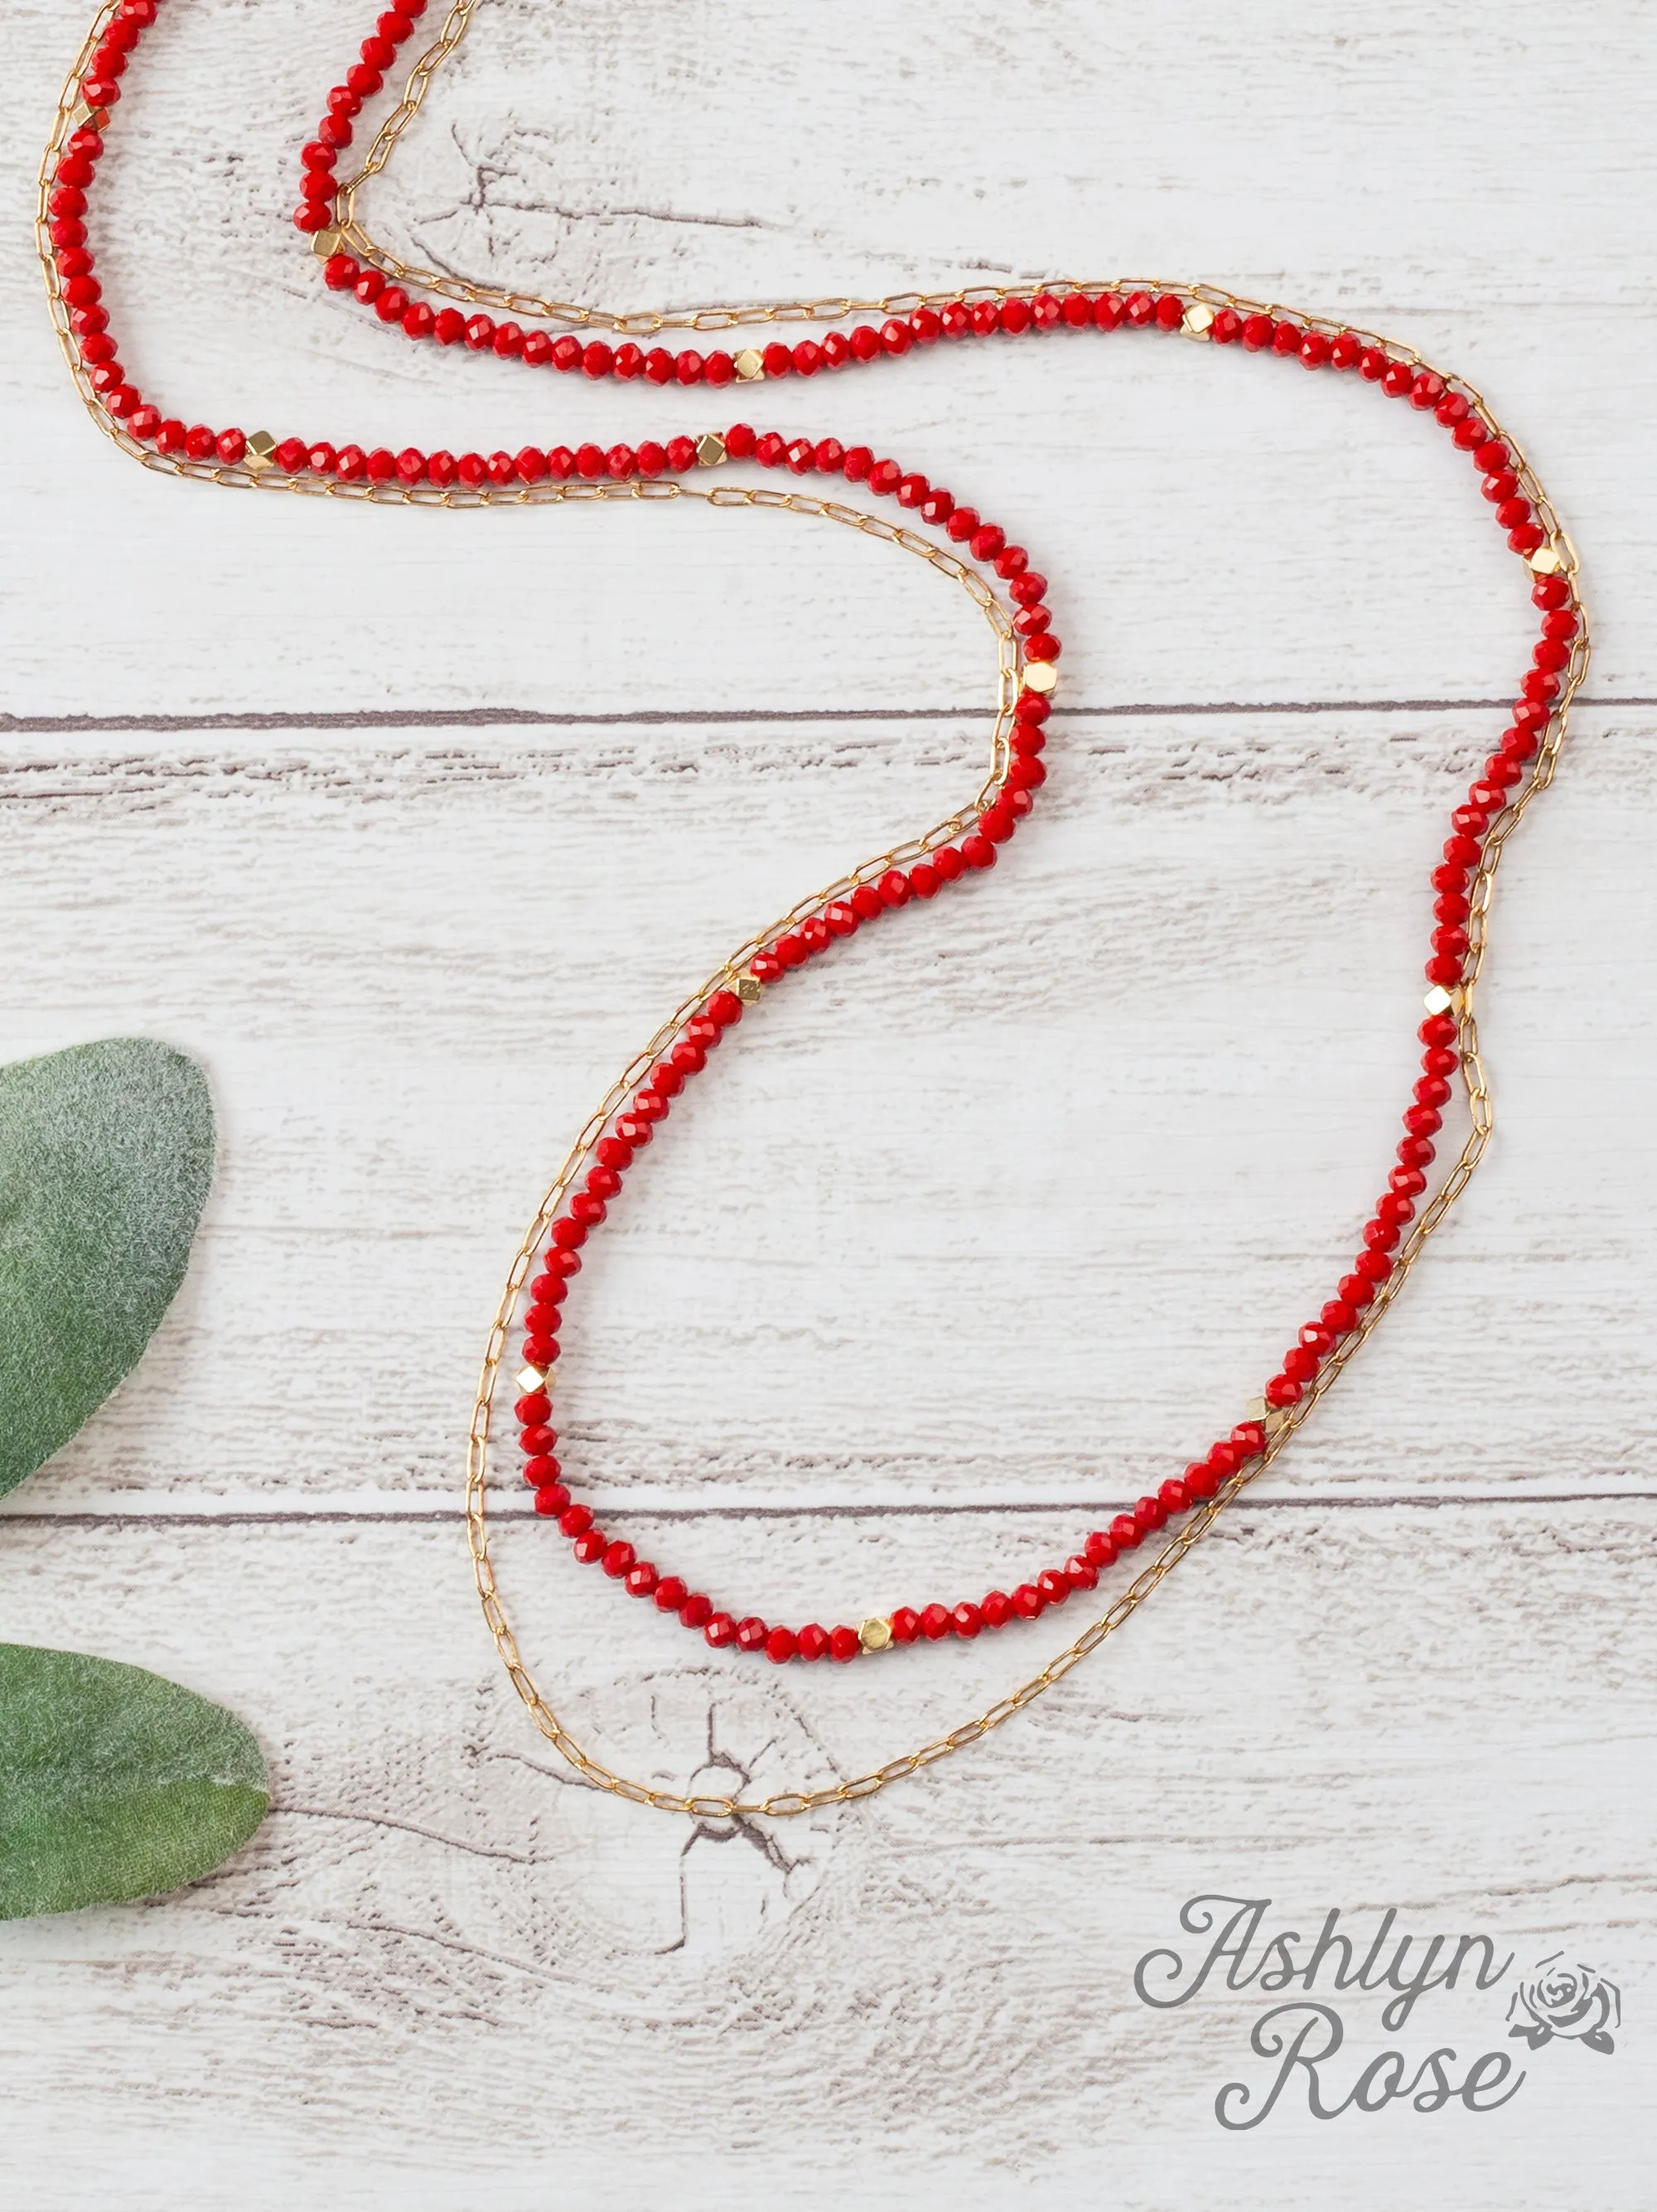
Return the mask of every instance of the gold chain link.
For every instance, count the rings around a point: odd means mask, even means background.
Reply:
[[[950,1733],[830,1789],[781,1791],[759,1800],[683,1795],[625,1778],[592,1756],[561,1725],[525,1664],[500,1595],[489,1547],[486,1508],[488,1444],[498,1373],[525,1283],[563,1196],[611,1117],[710,992],[732,981],[761,947],[829,902],[961,835],[1003,777],[1019,675],[1011,618],[975,569],[918,533],[857,508],[808,494],[720,483],[710,489],[670,480],[473,488],[341,482],[161,454],[134,438],[102,408],[80,361],[51,249],[47,204],[52,174],[80,101],[79,82],[119,0],[105,0],[66,82],[39,172],[36,230],[54,328],[77,390],[91,417],[119,449],[147,467],[234,488],[266,488],[319,496],[445,507],[701,499],[713,507],[774,508],[847,526],[921,559],[956,582],[982,611],[998,642],[998,672],[989,774],[968,807],[851,871],[750,938],[665,1022],[606,1092],[545,1194],[514,1257],[486,1345],[468,1437],[465,1496],[469,1547],[485,1620],[514,1686],[543,1735],[588,1783],[627,1800],[692,1818],[786,1817],[868,1796],[981,1739],[1056,1684],[1121,1626],[1248,1486],[1267,1469],[1375,1330],[1484,1156],[1495,1116],[1474,1015],[1476,988],[1488,946],[1489,914],[1501,854],[1530,805],[1551,781],[1591,647],[1576,582],[1579,557],[1525,454],[1473,386],[1437,370],[1509,448],[1513,467],[1572,584],[1581,624],[1531,774],[1489,830],[1470,890],[1467,971],[1456,996],[1460,1060],[1472,1126],[1454,1166],[1400,1244],[1393,1271],[1295,1407],[1269,1418],[1266,1451],[1197,1509],[1115,1601],[1033,1677]],[[687,310],[671,313],[616,313],[476,286],[401,264],[379,248],[355,220],[355,193],[380,171],[423,100],[433,75],[463,39],[477,0],[454,0],[437,40],[421,58],[356,173],[341,186],[342,235],[355,254],[392,276],[449,296],[578,325],[643,333],[670,328],[722,329],[755,322],[831,321],[855,313],[908,313],[920,306],[1011,297],[1012,288]],[[1178,290],[1193,301],[1294,320],[1330,336],[1348,331],[1418,368],[1430,367],[1417,351],[1347,324],[1255,301],[1212,285],[1124,279],[1063,286],[1065,290]]]

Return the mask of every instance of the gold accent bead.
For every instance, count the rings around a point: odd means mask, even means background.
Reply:
[[[547,1377],[542,1371],[527,1364],[514,1378],[517,1387],[521,1394],[527,1394],[542,1389],[545,1387]]]
[[[873,1652],[887,1649],[893,1641],[889,1620],[878,1617],[871,1617],[863,1621],[859,1631],[859,1642],[865,1650]]]
[[[1252,1421],[1263,1422],[1270,1412],[1264,1396],[1258,1396],[1247,1401],[1244,1409],[1245,1418]]]
[[[721,464],[726,459],[726,450],[724,440],[719,434],[711,431],[702,434],[696,442],[696,459],[701,466],[714,466]]]
[[[756,1005],[762,996],[764,987],[760,979],[750,973],[744,973],[737,979],[734,986],[735,994],[744,1006]]]
[[[337,228],[331,226],[313,234],[312,249],[317,258],[325,261],[341,251],[342,235]]]
[[[1441,986],[1434,986],[1424,996],[1423,1003],[1427,1013],[1435,1016],[1452,1011],[1456,1002],[1453,993]]]
[[[1034,662],[1027,665],[1023,672],[1023,686],[1025,690],[1044,695],[1052,693],[1056,688],[1059,674],[1053,662]]]
[[[1206,341],[1216,316],[1215,310],[1204,302],[1196,301],[1186,310],[1183,325],[1185,334],[1195,339]]]
[[[750,347],[736,355],[734,365],[738,380],[747,381],[761,380],[764,374],[762,354]]]
[[[252,434],[247,438],[244,459],[246,466],[253,473],[261,473],[273,466],[276,442],[270,433],[261,430]]]
[[[1262,1418],[1262,1424],[1269,1438],[1274,1437],[1286,1428],[1290,1422],[1290,1414],[1287,1409],[1277,1408],[1268,1408]]]
[[[1564,562],[1557,546],[1550,543],[1536,549],[1527,558],[1527,565],[1535,574],[1548,575],[1562,572],[1564,567]]]

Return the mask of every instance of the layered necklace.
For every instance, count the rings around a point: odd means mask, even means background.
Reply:
[[[988,623],[998,666],[986,775],[958,811],[849,870],[748,939],[679,1005],[617,1077],[578,1136],[524,1235],[489,1331],[468,1438],[465,1509],[476,1582],[494,1643],[537,1727],[586,1780],[616,1796],[691,1817],[784,1816],[868,1796],[978,1741],[1059,1681],[1117,1630],[1278,1453],[1379,1322],[1484,1155],[1494,1125],[1473,1010],[1495,878],[1505,843],[1552,775],[1589,651],[1574,548],[1518,444],[1472,386],[1372,332],[1201,285],[1122,281],[623,313],[494,289],[399,262],[365,229],[356,202],[419,108],[434,72],[463,39],[476,0],[457,0],[355,167],[355,136],[425,13],[425,0],[379,15],[300,155],[295,227],[309,240],[324,282],[404,341],[495,355],[533,371],[665,388],[728,392],[719,411],[758,416],[769,383],[894,367],[913,350],[988,343],[1190,342],[1338,378],[1399,404],[1403,423],[1435,426],[1459,451],[1529,586],[1540,630],[1507,726],[1454,811],[1435,869],[1419,1075],[1403,1109],[1393,1165],[1326,1304],[1293,1334],[1276,1371],[1223,1434],[1102,1528],[1080,1531],[1068,1558],[1017,1565],[1002,1589],[926,1595],[852,1623],[781,1622],[726,1591],[707,1591],[601,1527],[560,1459],[555,1398],[562,1318],[588,1243],[623,1199],[628,1171],[713,1059],[758,1046],[768,997],[863,931],[938,926],[930,908],[987,894],[985,880],[1035,811],[1047,780],[1046,734],[1062,654],[1048,577],[993,519],[898,459],[834,437],[789,436],[744,418],[639,443],[452,453],[184,422],[140,387],[109,326],[88,226],[88,201],[132,50],[156,21],[164,0],[114,0],[100,10],[67,82],[40,172],[38,229],[52,316],[70,373],[92,417],[120,450],[150,468],[228,486],[441,507],[700,498],[716,507],[775,508],[842,526],[926,562],[967,592]],[[1012,1632],[1114,1580],[1111,1601],[1065,1649],[988,1709],[943,1737],[833,1786],[744,1799],[685,1795],[619,1775],[575,1741],[547,1703],[521,1654],[495,1577],[487,1521],[489,1450],[502,1372],[513,1376],[515,1443],[534,1509],[580,1564],[707,1644],[774,1664],[864,1662],[931,1641]],[[1436,1142],[1458,1083],[1471,1121],[1447,1173]],[[894,511],[841,501],[842,483]]]

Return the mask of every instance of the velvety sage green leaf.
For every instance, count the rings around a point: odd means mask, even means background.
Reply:
[[[237,1849],[258,1826],[268,1806],[268,1774],[257,1743],[243,1723],[225,1709],[144,1669],[70,1652],[0,1644],[0,1919],[57,1912],[161,1893],[200,1876]]]
[[[112,1038],[0,1069],[0,1494],[14,1486],[72,1437],[135,1364],[177,1291],[214,1168],[214,1127],[210,1098],[203,1071],[184,1054],[154,1041]]]

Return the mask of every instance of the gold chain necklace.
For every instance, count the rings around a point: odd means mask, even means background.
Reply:
[[[1035,618],[1028,599],[1011,614],[976,567],[917,532],[859,508],[811,494],[720,482],[710,488],[684,479],[687,472],[752,455],[774,466],[786,457],[781,438],[757,441],[746,426],[674,442],[689,453],[646,465],[647,447],[615,449],[595,465],[581,455],[490,456],[491,473],[456,465],[448,455],[363,455],[359,449],[277,442],[264,433],[197,431],[167,419],[122,378],[84,240],[84,189],[101,148],[127,52],[156,15],[155,0],[108,0],[94,23],[64,91],[40,171],[36,226],[54,325],[79,394],[94,420],[120,449],[148,467],[236,488],[279,489],[314,495],[441,507],[700,498],[713,507],[774,508],[847,526],[928,562],[968,592],[984,614],[997,643],[998,685],[987,777],[971,803],[953,816],[846,873],[752,936],[676,1010],[604,1095],[546,1193],[514,1258],[486,1346],[469,1433],[466,1474],[466,1516],[474,1572],[486,1620],[513,1685],[543,1735],[585,1778],[611,1795],[696,1818],[783,1817],[869,1796],[982,1738],[1058,1682],[1126,1620],[1247,1486],[1268,1468],[1375,1327],[1482,1159],[1494,1128],[1490,1091],[1478,1045],[1473,1000],[1487,943],[1490,899],[1502,852],[1533,799],[1551,782],[1565,734],[1569,707],[1586,673],[1589,636],[1576,586],[1577,556],[1526,457],[1474,387],[1431,368],[1415,350],[1327,319],[1296,314],[1207,284],[1178,287],[1143,281],[1068,283],[1048,287],[1030,301],[1028,288],[986,287],[941,294],[907,294],[871,301],[837,300],[693,308],[671,313],[614,313],[477,285],[402,263],[377,245],[358,216],[357,196],[367,179],[380,173],[425,97],[434,74],[464,37],[476,0],[454,0],[437,39],[416,63],[399,101],[380,126],[356,173],[333,185],[325,223],[305,223],[334,283],[347,270],[365,303],[383,300],[388,285],[418,289],[477,308],[486,304],[563,327],[649,336],[667,331],[718,331],[749,325],[822,324],[871,313],[895,319],[901,341],[882,335],[888,352],[907,350],[911,331],[924,342],[966,333],[968,313],[981,331],[1055,325],[1061,307],[1076,327],[1092,318],[1107,328],[1126,300],[1129,320],[1142,320],[1135,303],[1145,301],[1162,328],[1200,341],[1257,343],[1285,351],[1283,333],[1290,333],[1306,366],[1354,367],[1362,353],[1365,377],[1388,376],[1388,392],[1413,392],[1415,404],[1435,404],[1445,424],[1471,422],[1502,456],[1502,495],[1531,518],[1508,539],[1539,580],[1539,603],[1569,610],[1576,620],[1567,647],[1556,652],[1557,677],[1545,677],[1520,703],[1545,699],[1509,736],[1527,741],[1487,763],[1487,770],[1508,759],[1514,770],[1504,786],[1475,785],[1477,830],[1458,828],[1458,840],[1473,851],[1462,867],[1461,919],[1448,933],[1460,939],[1454,982],[1436,982],[1428,999],[1430,1017],[1448,1021],[1472,1122],[1454,1165],[1417,1217],[1409,1202],[1388,1218],[1411,1224],[1373,1249],[1387,1255],[1364,1304],[1326,1350],[1320,1349],[1304,1384],[1280,1376],[1293,1395],[1249,1409],[1259,1427],[1259,1444],[1207,1495],[1193,1491],[1187,1518],[1108,1608],[1041,1670],[972,1720],[921,1747],[828,1789],[780,1791],[752,1802],[733,1797],[688,1796],[622,1777],[589,1753],[560,1723],[525,1664],[501,1596],[489,1547],[486,1509],[489,1446],[495,1390],[523,1293],[537,1255],[572,1218],[568,1209],[575,1180],[659,1069],[657,1060],[706,1020],[709,1006],[728,1001],[733,1020],[782,969],[776,948],[798,942],[820,920],[899,879],[905,888],[888,903],[905,902],[923,872],[953,881],[962,850],[985,844],[985,832],[1004,838],[1016,827],[1014,800],[1022,792],[1027,809],[1041,772],[1029,769],[1056,675],[1057,643],[1041,659],[1045,612]],[[923,505],[924,478],[900,477],[894,463],[871,464],[866,453],[853,477],[851,455],[829,440],[803,461],[795,445],[786,448],[787,467],[833,469],[922,508],[924,520],[944,526],[955,505],[948,494],[934,493],[930,506]],[[708,382],[715,360],[726,362],[721,377],[752,385],[786,370],[787,363],[751,350],[735,357],[707,356]],[[969,532],[950,525],[950,533],[1004,578],[1018,576],[999,530]],[[382,15],[376,46],[391,52],[414,27],[411,15]],[[892,1643],[892,1620],[865,1624],[862,1648],[874,1651]],[[414,307],[404,325],[411,337],[428,334],[434,319]],[[331,98],[331,115],[355,113],[363,100],[353,94],[356,106]],[[610,374],[610,349],[602,346],[603,368],[586,356],[587,374]],[[489,324],[496,350],[525,349],[522,332],[505,349]],[[525,1377],[540,1389],[549,1378],[532,1369]],[[946,854],[956,856],[953,875],[939,867]],[[367,75],[379,82],[379,54]],[[845,343],[834,366],[852,356]],[[901,487],[921,486],[911,500]]]

